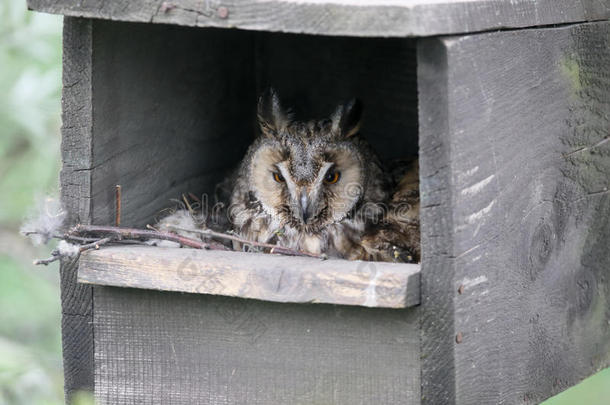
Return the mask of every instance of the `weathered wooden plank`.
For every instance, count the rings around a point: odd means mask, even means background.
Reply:
[[[68,220],[72,223],[89,223],[91,218],[91,192],[90,171],[92,156],[92,89],[91,85],[92,30],[90,21],[76,18],[64,18],[63,46],[62,141],[62,167],[60,176],[62,205],[67,211]],[[61,282],[63,362],[66,400],[69,402],[73,392],[80,390],[93,391],[93,338],[92,315],[92,287],[77,283],[77,266],[75,262],[62,261],[60,269]]]
[[[71,0],[28,0],[28,7],[35,10],[72,16],[139,22],[167,23],[192,26],[234,28],[328,35],[401,37],[464,33],[505,28],[514,28],[606,19],[610,17],[610,2],[606,0],[516,0],[508,1],[486,0],[457,0],[437,1],[415,0],[333,0],[329,1],[275,0],[262,1],[244,0],[211,0],[207,1],[191,0],[172,1],[162,0],[99,0],[83,2],[75,2]]]
[[[423,41],[419,49],[421,120],[422,215],[423,269],[422,291],[423,321],[423,395],[427,403],[537,403],[610,364],[610,254],[610,191],[610,79],[610,22],[552,28],[493,33]],[[438,346],[452,343],[454,347],[441,349],[448,358],[438,365]],[[428,320],[435,310],[450,315]]]
[[[97,403],[119,405],[139,403],[152,404],[250,404],[254,405],[315,404],[357,405],[362,404],[418,404],[420,395],[418,309],[386,309],[323,305],[283,304],[206,295],[167,293],[111,287],[95,287],[95,374]]]
[[[454,329],[454,296],[452,275],[455,271],[453,261],[450,256],[453,236],[453,220],[451,195],[449,191],[451,187],[451,170],[448,166],[450,152],[446,137],[448,130],[448,84],[445,76],[448,68],[446,52],[440,41],[435,39],[418,44],[417,70],[420,123],[419,131],[420,211],[422,255],[421,298],[422,402],[429,404],[455,404]]]
[[[79,282],[102,285],[230,296],[280,302],[307,303],[324,303],[378,307],[402,308],[419,304],[419,265],[395,263],[351,261],[331,259],[325,260],[258,253],[211,251],[188,249],[127,246],[106,248],[96,251],[89,251],[81,255],[78,278]]]

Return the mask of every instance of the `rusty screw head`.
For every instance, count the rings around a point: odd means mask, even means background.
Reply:
[[[460,285],[457,291],[458,291],[459,294],[462,294],[463,293],[465,288],[464,285]]]
[[[458,332],[455,339],[458,344],[462,342],[463,338],[462,332]]]
[[[224,6],[220,6],[217,10],[217,16],[222,19],[224,19],[228,18],[229,13],[229,9],[228,8]]]

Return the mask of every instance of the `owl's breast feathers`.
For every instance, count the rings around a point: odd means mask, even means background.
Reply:
[[[377,186],[373,188],[376,192],[371,194],[378,196],[387,196],[384,201],[374,201],[366,192],[346,217],[321,227],[304,227],[290,221],[283,221],[267,211],[252,191],[241,193],[241,201],[233,204],[232,217],[234,228],[242,237],[253,241],[276,244],[286,247],[316,254],[326,254],[330,257],[336,257],[352,260],[415,262],[420,261],[419,220],[419,178],[417,161],[412,161],[398,173],[391,193],[383,192]]]

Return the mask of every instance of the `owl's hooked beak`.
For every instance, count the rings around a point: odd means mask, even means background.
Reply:
[[[301,217],[304,224],[306,224],[311,217],[313,213],[312,211],[313,205],[307,194],[305,190],[303,190],[300,195],[300,199]]]

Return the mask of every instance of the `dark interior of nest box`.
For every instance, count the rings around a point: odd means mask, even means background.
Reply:
[[[156,214],[185,192],[201,195],[213,192],[215,186],[241,159],[257,132],[255,113],[258,94],[270,85],[277,90],[285,106],[292,108],[298,119],[322,118],[328,116],[338,104],[357,96],[364,104],[363,133],[385,161],[416,155],[418,142],[416,64],[414,41],[406,39],[335,37],[258,32],[224,29],[207,29],[96,20],[93,24],[92,87],[93,119],[93,141],[92,200],[93,224],[110,224],[114,222],[114,186],[122,185],[122,225],[142,226],[153,221]]]

